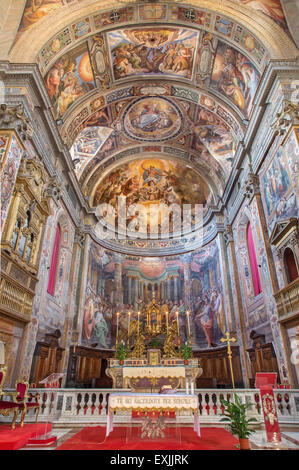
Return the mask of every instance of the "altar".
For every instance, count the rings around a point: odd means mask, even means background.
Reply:
[[[112,380],[114,388],[122,388],[129,389],[134,392],[149,393],[157,392],[164,386],[169,385],[173,389],[189,389],[194,392],[196,380],[202,373],[198,358],[193,358],[192,350],[189,311],[186,312],[187,323],[186,325],[188,342],[181,344],[179,320],[179,312],[175,313],[177,318],[170,323],[168,310],[158,305],[154,296],[152,302],[144,307],[144,311],[138,312],[137,320],[130,321],[130,313],[126,338],[119,338],[118,331],[118,323],[119,313],[117,313],[116,353],[114,358],[108,359],[108,367],[105,372]],[[146,318],[146,323],[142,320]]]
[[[106,372],[108,376],[112,378],[113,384],[113,388],[118,388],[131,389],[132,391],[147,392],[157,392],[165,385],[170,385],[174,389],[185,389],[189,387],[191,391],[192,383],[195,388],[196,378],[200,376],[202,372],[198,359],[193,358],[188,360],[187,366],[182,358],[173,358],[171,359],[161,359],[161,362],[153,365],[146,359],[125,359],[123,364],[118,363],[121,361],[114,359],[108,360],[109,367]]]

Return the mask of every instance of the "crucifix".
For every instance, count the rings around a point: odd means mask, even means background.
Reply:
[[[233,388],[233,392],[235,396],[235,388],[233,371],[232,362],[232,352],[230,344],[231,342],[235,342],[236,340],[235,338],[231,337],[230,336],[229,332],[226,332],[225,337],[220,339],[221,342],[227,342],[227,352],[229,360],[231,375],[232,382]]]

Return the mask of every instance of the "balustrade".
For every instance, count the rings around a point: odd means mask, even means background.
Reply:
[[[32,391],[40,393],[40,400],[41,408],[39,416],[39,422],[51,422],[55,425],[73,426],[91,423],[106,424],[110,393],[129,391],[122,389],[33,389]],[[233,398],[233,390],[227,389],[202,389],[194,391],[199,399],[199,414],[201,424],[210,424],[225,425],[220,421],[224,411],[224,406],[220,400],[224,399],[230,402]],[[274,389],[274,395],[280,424],[290,424],[299,425],[299,390]],[[235,391],[243,403],[251,403],[252,407],[248,412],[248,416],[257,418],[258,423],[263,424],[263,415],[259,390],[255,389],[240,389]],[[182,423],[193,423],[193,417],[183,412],[178,415],[178,421]],[[114,423],[124,423],[127,419],[128,412],[120,412],[114,418]],[[34,410],[29,410],[24,422],[33,422],[35,418]],[[2,421],[7,422],[9,418],[1,417]]]

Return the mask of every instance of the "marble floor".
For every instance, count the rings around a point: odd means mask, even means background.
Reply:
[[[282,441],[278,446],[269,445],[266,440],[266,436],[265,431],[256,431],[250,438],[250,446],[252,450],[299,450],[299,429],[290,427],[286,429],[281,432]],[[18,450],[53,450],[61,445],[75,434],[79,432],[84,427],[76,427],[74,428],[53,428],[52,435],[57,437],[57,440],[54,445],[44,446],[44,447],[28,445]]]

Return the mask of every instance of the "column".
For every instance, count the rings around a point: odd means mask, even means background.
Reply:
[[[237,313],[238,311],[238,318],[241,326],[237,329],[240,354],[240,358],[245,387],[249,388],[249,378],[251,375],[251,369],[246,350],[248,346],[247,344],[245,323],[243,307],[240,287],[239,276],[236,259],[234,241],[232,227],[227,224],[224,236],[227,244],[227,252],[229,260],[230,274],[230,278],[232,283],[233,299],[231,295],[229,303],[235,302]],[[235,323],[231,317],[227,319],[229,324],[228,326],[230,331],[234,329],[233,325]],[[224,250],[222,241],[220,247],[221,257]],[[227,282],[227,276],[225,276],[225,288],[229,289]]]

